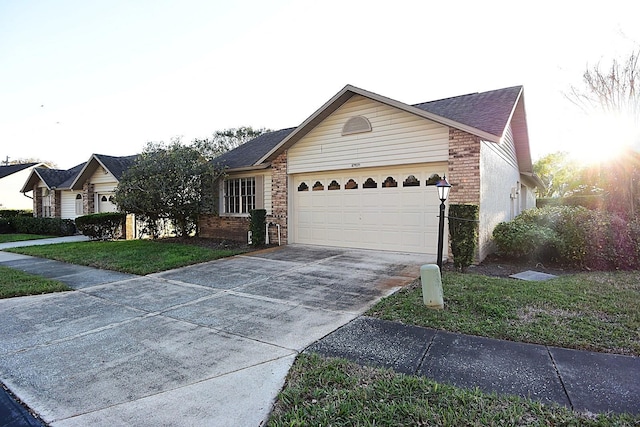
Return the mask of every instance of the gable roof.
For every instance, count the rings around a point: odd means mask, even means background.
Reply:
[[[91,177],[100,166],[110,173],[119,181],[123,174],[135,161],[138,155],[125,156],[119,157],[97,154],[93,154],[89,160],[84,165],[82,169],[71,183],[69,187],[73,190],[77,190],[81,189],[85,181]]]
[[[72,182],[84,165],[84,162],[68,170],[54,169],[43,167],[34,168],[21,190],[24,193],[32,190],[34,185],[36,185],[38,181],[42,181],[48,189],[69,189]]]
[[[275,147],[296,128],[288,128],[266,133],[259,136],[241,145],[236,148],[225,153],[212,160],[212,162],[219,164],[221,166],[236,170],[255,167],[261,167],[258,161],[262,158],[271,150]],[[269,166],[265,164],[263,167]]]
[[[415,104],[414,107],[464,124],[498,137],[502,137],[522,90],[522,85],[507,88],[459,96],[433,101]]]
[[[0,166],[0,179],[8,176],[28,168],[38,164],[39,163],[24,163],[22,164],[18,164],[6,165]]]

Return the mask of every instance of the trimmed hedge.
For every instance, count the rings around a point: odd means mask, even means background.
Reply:
[[[449,205],[449,230],[451,249],[453,256],[454,267],[462,272],[473,263],[477,246],[478,236],[478,224],[479,206],[475,205],[455,204]]]
[[[640,269],[640,219],[629,222],[613,213],[587,209],[583,207],[556,206],[524,211],[512,221],[498,224],[492,234],[500,254],[515,258],[526,258],[532,261],[551,261],[571,266],[588,268],[595,270],[625,270]]]
[[[30,210],[0,210],[0,218],[10,218],[18,216],[32,216],[32,211]]]
[[[126,217],[125,213],[113,212],[107,212],[103,213],[99,213],[81,216],[76,219],[76,226],[81,233],[93,240],[111,240],[120,238],[123,236],[124,224]]]
[[[76,227],[73,220],[56,218],[38,217],[20,215],[10,218],[9,220],[13,228],[12,232],[28,234],[37,234],[46,235],[65,236],[74,235],[76,232]]]
[[[266,209],[256,209],[250,211],[250,230],[252,234],[252,246],[264,246],[266,239]]]

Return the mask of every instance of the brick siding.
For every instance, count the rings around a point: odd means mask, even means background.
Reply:
[[[288,194],[287,187],[288,183],[287,168],[287,151],[275,158],[271,165],[272,169],[272,214],[267,216],[267,222],[280,225],[280,238],[282,246],[288,243]],[[277,227],[273,226],[269,228],[269,238],[271,243],[278,243]]]
[[[449,198],[449,203],[456,204],[480,204],[480,138],[463,131],[449,127],[449,150],[448,173],[447,180],[452,186]]]

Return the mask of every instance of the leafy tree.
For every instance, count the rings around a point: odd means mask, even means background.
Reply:
[[[563,197],[580,192],[585,192],[582,170],[576,161],[572,160],[567,152],[556,152],[547,155],[536,161],[533,166],[534,173],[537,174],[545,185],[545,189],[539,191],[539,197]]]
[[[2,161],[2,164],[7,165],[23,164],[30,163],[43,163],[52,168],[57,168],[57,164],[55,162],[46,160],[42,160],[38,158],[20,158],[9,160],[9,156],[5,158],[7,159]]]
[[[197,228],[197,221],[200,214],[213,211],[214,207],[212,199],[207,196],[212,181],[223,174],[223,170],[216,168],[196,147],[183,145],[179,139],[173,139],[169,144],[149,142],[134,164],[123,175],[115,192],[115,200],[121,211],[135,214],[146,222],[153,236],[157,235],[157,224],[159,220],[167,219],[172,221],[178,235],[186,237]]]
[[[254,129],[250,126],[242,126],[237,128],[231,128],[215,131],[211,138],[199,139],[195,138],[192,142],[192,146],[204,155],[207,159],[212,159],[219,156],[224,153],[233,149],[246,142],[272,130],[264,128]]]

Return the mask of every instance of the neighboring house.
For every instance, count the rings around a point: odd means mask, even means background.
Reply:
[[[491,233],[497,223],[511,219],[521,211],[535,206],[535,186],[543,185],[533,173],[529,146],[523,89],[519,86],[410,105],[348,85],[297,127],[264,134],[217,158],[216,162],[227,167],[228,174],[217,190],[220,195],[219,215],[203,217],[200,222],[201,236],[232,239],[247,239],[249,210],[256,208],[266,208],[271,240],[276,239],[279,230],[281,242],[436,254],[439,201],[435,187],[425,185],[433,174],[445,175],[452,187],[447,204],[475,204],[480,206],[478,261],[492,251]]]
[[[136,156],[116,157],[97,154],[93,154],[88,161],[67,170],[35,168],[24,184],[22,192],[34,191],[33,208],[34,216],[43,217],[53,217],[67,219],[74,219],[79,216],[93,213],[117,211],[117,207],[113,201],[113,194],[124,171],[133,164]]]
[[[47,166],[43,163],[25,163],[0,166],[0,210],[28,210],[32,209],[32,203],[31,196],[25,193],[21,193],[21,189],[23,184],[34,168],[41,167],[46,168]]]

